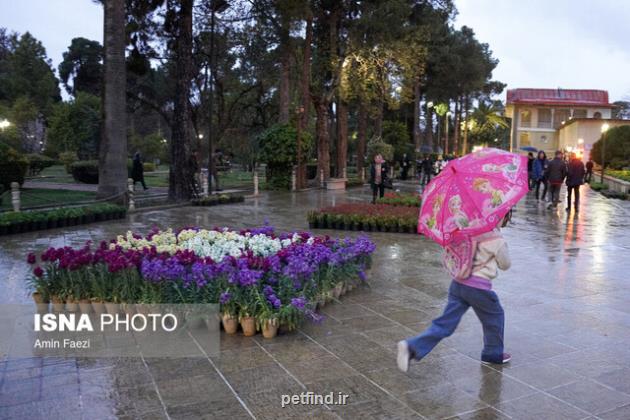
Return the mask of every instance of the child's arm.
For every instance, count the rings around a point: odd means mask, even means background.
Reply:
[[[498,268],[504,271],[508,270],[511,266],[511,261],[507,244],[504,240],[495,255],[495,257],[497,262]]]

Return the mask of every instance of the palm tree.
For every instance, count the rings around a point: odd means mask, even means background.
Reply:
[[[481,100],[472,113],[468,122],[468,126],[473,144],[480,144],[482,143],[491,144],[504,137],[510,125],[503,113],[503,104],[499,101],[490,102]]]
[[[102,100],[103,122],[101,141],[99,147],[99,173],[98,198],[110,197],[117,201],[124,201],[124,193],[126,189],[127,171],[126,105],[125,22],[125,0],[104,0],[104,87]]]

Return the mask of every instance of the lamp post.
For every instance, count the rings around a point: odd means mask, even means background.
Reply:
[[[445,115],[445,144],[444,153],[446,156],[449,152],[449,120],[451,115],[452,115],[450,111],[447,111]]]
[[[609,128],[609,124],[605,123],[604,123],[601,128],[602,138],[601,157],[602,165],[601,172],[600,183],[604,183],[605,161],[605,157],[606,135],[607,131]]]
[[[0,120],[0,130],[4,131],[7,128],[12,124],[6,119],[2,119],[4,120]]]

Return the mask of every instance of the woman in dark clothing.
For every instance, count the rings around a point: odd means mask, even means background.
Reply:
[[[533,166],[535,159],[532,152],[528,152],[528,183],[530,192],[534,187],[535,183],[535,180],[533,174]]]
[[[144,178],[144,173],[143,164],[140,153],[136,152],[133,157],[132,170],[131,176],[135,187],[136,182],[140,182],[144,189],[147,190],[148,188],[145,183]]]
[[[374,161],[370,168],[370,182],[372,189],[373,197],[372,204],[375,204],[378,195],[381,199],[384,195],[385,182],[388,177],[388,168],[386,163],[380,154],[378,154],[374,157]]]
[[[545,172],[548,165],[548,161],[545,152],[541,150],[538,154],[533,164],[533,173],[532,175],[535,187],[535,194],[537,201],[539,198],[539,193],[541,182],[544,188],[542,195],[542,200],[544,201],[547,193],[548,185],[547,180],[545,176]]]

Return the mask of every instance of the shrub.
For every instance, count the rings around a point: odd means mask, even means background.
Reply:
[[[50,157],[39,154],[29,154],[25,156],[27,157],[29,164],[29,175],[32,176],[38,175],[44,169],[48,167],[52,166],[56,163],[54,159],[50,158]]]
[[[621,192],[617,191],[605,190],[601,192],[605,197],[610,198],[625,200],[628,199],[628,194]]]
[[[392,145],[385,143],[381,137],[374,137],[368,141],[367,149],[368,163],[371,163],[377,154],[381,154],[383,158],[387,161],[392,161],[393,157],[394,149]]]
[[[621,180],[630,182],[630,171],[628,170],[606,170],[606,175],[616,178]]]
[[[90,184],[98,184],[98,161],[92,160],[88,161],[77,161],[70,165],[73,178],[78,182]]]
[[[78,160],[77,153],[75,152],[69,151],[67,152],[63,152],[59,153],[59,161],[64,165],[66,172],[66,173],[71,174],[71,166],[74,162]]]
[[[591,182],[590,186],[592,190],[599,191],[606,190],[609,188],[607,184],[605,184],[597,182]]]
[[[386,193],[384,197],[377,199],[377,204],[385,204],[394,206],[421,207],[421,196],[417,194],[403,194],[393,192],[395,193]]]
[[[630,164],[630,126],[620,126],[609,129],[604,135],[606,143],[605,151],[606,165],[611,167],[613,169],[620,169]],[[601,158],[602,138],[593,145],[591,152],[591,158],[597,163],[601,165]]]
[[[267,185],[272,189],[289,189],[291,185],[291,174],[292,168],[296,163],[297,152],[296,141],[297,133],[294,127],[287,125],[278,124],[263,132],[258,139],[261,147],[260,160],[266,163],[266,173]],[[302,140],[302,156],[307,157],[310,153],[312,145],[311,136],[307,133],[303,133]]]
[[[19,184],[23,184],[25,175],[29,164],[28,159],[9,146],[4,145],[0,143],[0,185],[3,191],[10,189],[10,184],[13,182],[18,182]]]
[[[150,162],[144,162],[143,164],[143,168],[145,172],[151,172],[155,171],[156,168],[154,163]]]

